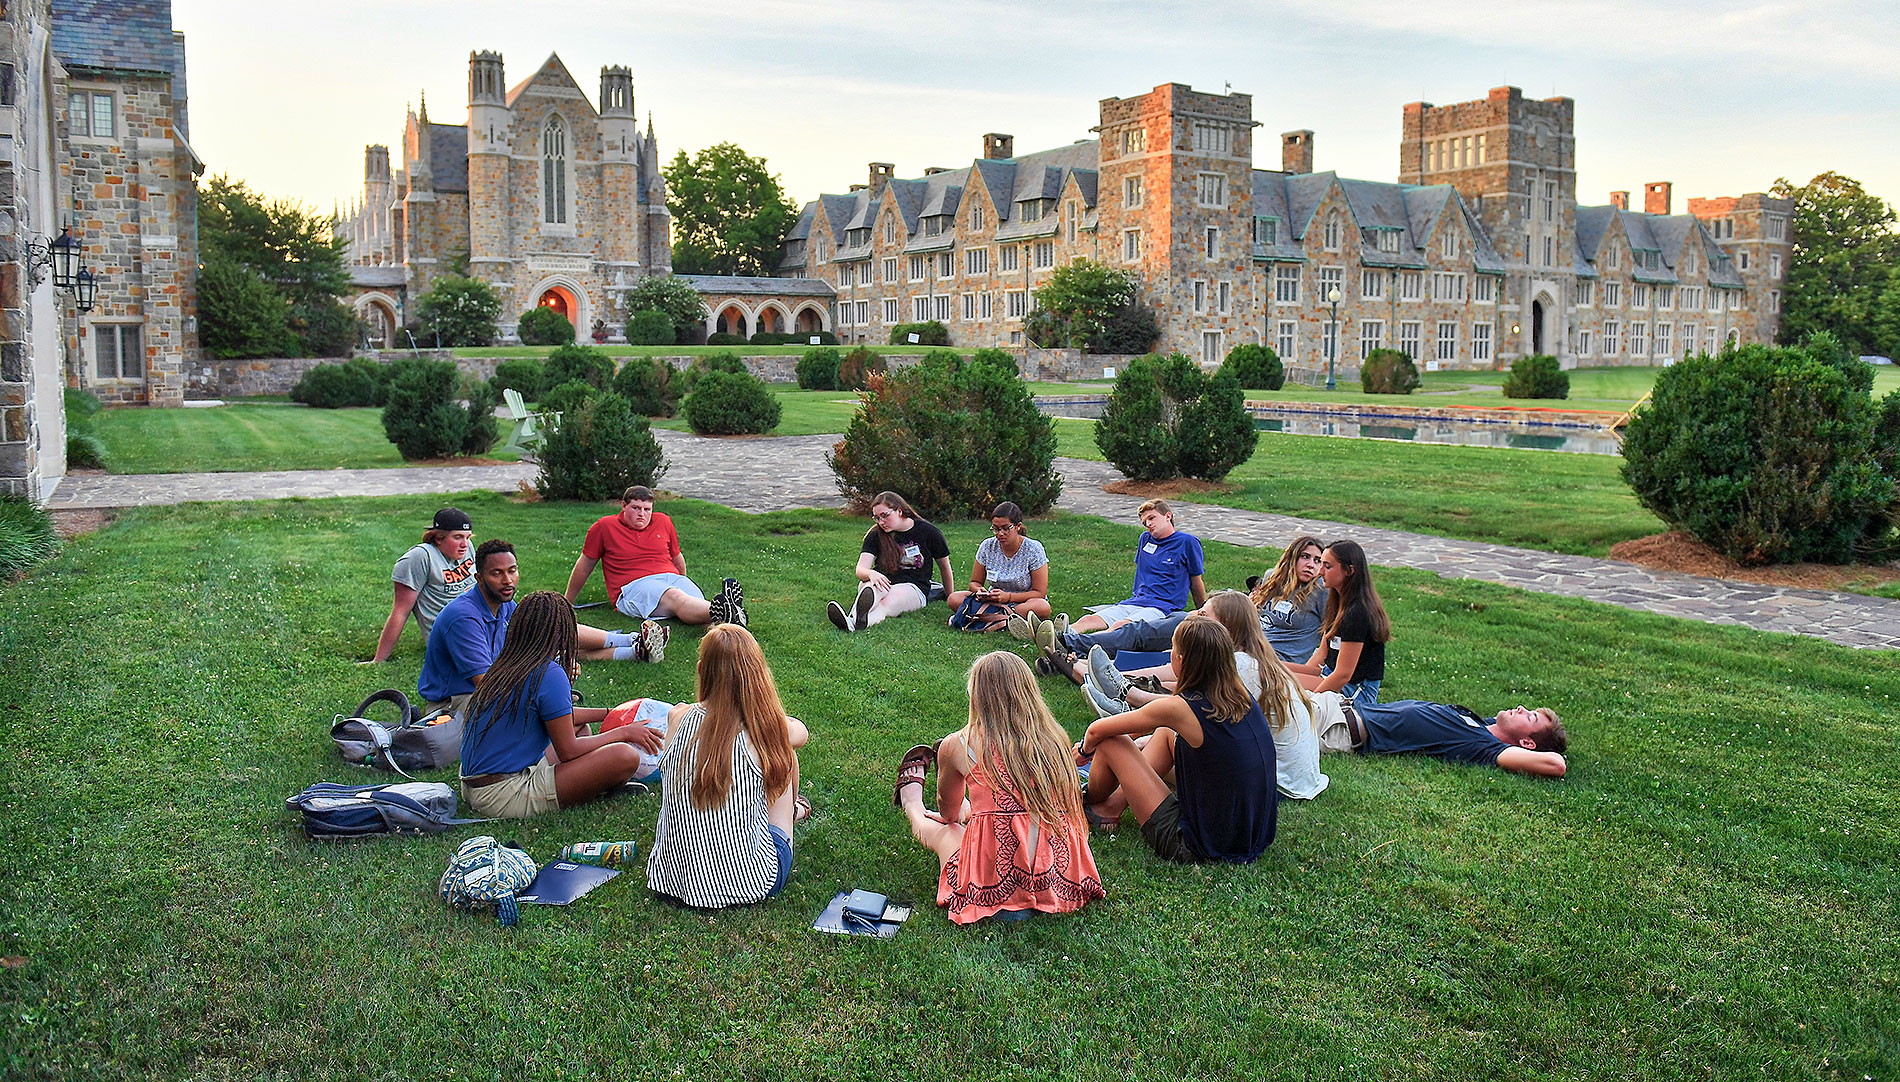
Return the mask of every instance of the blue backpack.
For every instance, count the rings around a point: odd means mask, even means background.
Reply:
[[[425,781],[353,786],[319,782],[285,801],[289,810],[301,813],[304,832],[309,840],[331,840],[403,834],[436,834],[452,826],[487,822],[491,820],[458,818],[456,793],[446,784]]]

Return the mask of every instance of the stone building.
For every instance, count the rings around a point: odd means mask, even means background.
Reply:
[[[1670,216],[1666,201],[1641,213],[1577,205],[1571,100],[1530,101],[1508,86],[1461,105],[1405,107],[1398,182],[1356,180],[1314,171],[1314,132],[1285,132],[1280,170],[1254,168],[1252,98],[1242,93],[1208,94],[1170,83],[1138,97],[1101,101],[1096,139],[1016,158],[1008,134],[984,135],[983,156],[967,167],[898,180],[890,163],[872,163],[866,184],[808,202],[787,242],[781,271],[836,283],[839,333],[851,340],[882,341],[892,324],[937,318],[960,345],[1020,344],[1034,292],[1058,264],[1083,256],[1131,271],[1163,330],[1159,345],[1214,364],[1238,343],[1267,343],[1294,367],[1317,373],[1333,357],[1346,375],[1374,348],[1400,348],[1430,367],[1491,367],[1533,352],[1555,353],[1567,364],[1654,363],[1721,340],[1772,340],[1773,327],[1746,316],[1752,284],[1695,216]]]
[[[1746,314],[1754,325],[1743,338],[1753,341],[1774,341],[1779,331],[1782,292],[1790,269],[1793,201],[1758,192],[1735,196],[1688,199],[1688,214],[1702,221],[1724,253],[1729,256],[1744,282],[1748,304]],[[1665,188],[1663,198],[1666,209],[1668,196]]]
[[[66,424],[62,394],[67,385],[87,389],[108,402],[174,405],[182,401],[185,367],[198,359],[195,302],[195,177],[203,168],[186,141],[186,93],[183,39],[172,31],[170,4],[164,0],[20,0],[0,6],[0,492],[44,499],[65,472]],[[55,288],[48,250],[67,226],[98,289],[91,311],[80,311],[74,291]]]
[[[51,43],[63,77],[53,83],[54,100],[65,106],[58,128],[57,179],[61,218],[69,220],[98,283],[96,307],[66,325],[67,380],[110,403],[178,406],[183,401],[187,366],[199,359],[196,301],[197,178],[205,166],[189,145],[184,36],[172,31],[170,0],[56,0]]]

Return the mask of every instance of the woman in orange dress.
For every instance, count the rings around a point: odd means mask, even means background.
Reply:
[[[1041,698],[1033,672],[1018,655],[999,650],[978,658],[969,672],[970,722],[932,748],[921,744],[904,755],[893,800],[903,810],[918,841],[937,854],[941,862],[938,901],[953,922],[966,925],[1001,913],[1070,912],[1105,895],[1088,841],[1072,747]],[[928,766],[934,759],[938,770],[938,813],[925,807],[923,785]]]

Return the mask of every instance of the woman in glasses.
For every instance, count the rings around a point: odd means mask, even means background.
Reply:
[[[947,601],[954,611],[948,624],[961,630],[988,631],[1003,629],[1012,615],[1024,620],[1033,615],[1047,620],[1052,612],[1048,597],[1048,559],[1043,545],[1027,535],[1020,506],[1008,501],[997,504],[991,513],[992,536],[979,543],[968,590],[950,592]]]

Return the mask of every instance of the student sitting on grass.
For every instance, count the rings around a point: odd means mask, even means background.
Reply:
[[[423,533],[421,542],[408,550],[392,568],[393,596],[392,607],[371,660],[376,663],[388,661],[408,617],[412,612],[425,643],[437,616],[449,602],[462,595],[473,583],[472,520],[458,508],[446,507],[436,511],[430,528]]]
[[[1048,597],[1048,560],[1043,544],[1029,537],[1023,525],[1023,513],[1017,504],[1007,501],[996,505],[991,512],[992,536],[981,541],[977,550],[968,590],[951,592],[946,599],[953,611],[949,624],[962,630],[991,631],[1013,624],[1027,629],[1026,618],[1032,615],[1047,619],[1052,612]],[[964,612],[967,603],[976,612]]]
[[[1141,504],[1137,514],[1144,531],[1137,542],[1132,596],[1120,603],[1090,607],[1090,613],[1075,622],[1072,628],[1056,626],[1055,633],[1071,630],[1082,633],[1104,630],[1119,621],[1158,621],[1177,611],[1199,606],[1205,602],[1202,547],[1199,538],[1176,527],[1170,507],[1164,500],[1154,499]]]
[[[796,751],[809,740],[805,725],[785,713],[759,645],[746,629],[733,623],[712,627],[700,642],[697,672],[697,702],[675,705],[668,717],[668,733],[660,759],[662,802],[647,867],[649,887],[663,897],[702,909],[759,902],[785,889],[794,862],[791,834],[794,823],[810,816],[810,805],[798,795],[799,767]]]
[[[1280,659],[1294,664],[1309,660],[1317,648],[1329,594],[1321,573],[1324,547],[1318,538],[1303,534],[1294,539],[1275,566],[1264,578],[1248,580],[1252,601],[1257,608],[1262,631]]]
[[[827,616],[841,631],[862,631],[890,617],[924,609],[932,594],[932,572],[933,562],[946,588],[955,585],[946,539],[937,527],[921,518],[902,496],[886,490],[875,497],[870,511],[876,525],[866,533],[854,573],[862,584],[850,612],[834,601],[827,603]]]
[[[1319,736],[1310,713],[1308,696],[1267,641],[1260,628],[1251,599],[1235,591],[1219,591],[1201,611],[1219,621],[1238,646],[1233,655],[1240,680],[1259,705],[1271,728],[1275,745],[1276,779],[1281,796],[1311,800],[1326,788],[1330,780],[1319,769]],[[1170,693],[1175,685],[1172,669],[1166,666],[1130,673],[1117,671],[1100,649],[1092,651],[1085,668],[1084,689],[1099,717],[1111,716],[1162,698],[1163,694],[1142,689],[1135,681],[1147,674]]]
[[[966,727],[944,738],[935,749],[923,744],[908,751],[900,766],[894,800],[907,817],[914,837],[937,855],[941,863],[937,901],[954,923],[967,924],[1004,912],[1069,912],[1105,895],[1089,845],[1071,746],[1041,698],[1032,672],[1019,656],[998,650],[976,659],[968,673],[969,712]],[[926,771],[933,758],[938,767],[937,812],[927,810],[922,796]]]
[[[507,638],[470,701],[461,752],[461,793],[475,815],[497,818],[523,818],[582,803],[622,787],[640,768],[640,752],[659,748],[662,734],[644,725],[627,725],[599,735],[588,735],[588,725],[604,720],[607,710],[574,707],[570,675],[577,669],[577,629],[572,608],[560,594],[543,590],[526,596],[514,613]]]
[[[1313,695],[1313,715],[1324,751],[1369,754],[1423,754],[1458,765],[1489,765],[1520,774],[1561,778],[1566,775],[1567,734],[1559,716],[1548,707],[1530,708],[1521,706],[1499,712],[1488,721],[1463,706],[1411,700],[1365,705],[1354,703],[1335,693]]]
[[[1090,724],[1076,750],[1079,760],[1093,760],[1083,799],[1092,825],[1112,830],[1124,810],[1132,810],[1146,840],[1161,858],[1183,864],[1217,860],[1248,864],[1274,841],[1277,814],[1276,768],[1273,735],[1259,706],[1238,679],[1232,638],[1216,619],[1197,614],[1183,621],[1174,634],[1172,661],[1179,682],[1177,694]],[[1133,738],[1152,733],[1155,737],[1139,748]],[[1164,779],[1173,775],[1175,789]]]
[[[600,518],[588,530],[565,592],[572,604],[598,564],[606,585],[609,600],[622,615],[641,620],[674,618],[686,624],[748,623],[741,584],[733,578],[723,578],[720,591],[710,601],[684,571],[686,567],[678,535],[670,516],[654,510],[654,494],[648,487],[635,485],[624,490],[619,513]]]
[[[1391,639],[1391,624],[1371,579],[1370,566],[1361,547],[1348,539],[1332,543],[1322,555],[1321,575],[1328,592],[1320,643],[1307,661],[1288,664],[1303,686],[1312,692],[1336,692],[1358,705],[1375,705],[1385,668],[1386,643]]]

